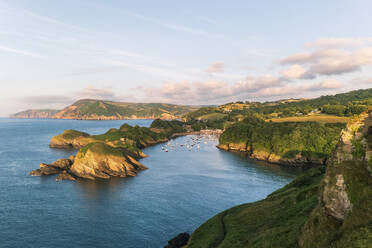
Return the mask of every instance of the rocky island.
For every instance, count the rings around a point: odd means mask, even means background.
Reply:
[[[109,130],[104,134],[98,135],[90,135],[87,133],[74,130],[65,130],[62,134],[52,137],[49,146],[53,148],[69,149],[73,148],[78,150],[77,154],[67,159],[60,159],[50,164],[41,163],[39,168],[29,173],[33,176],[41,176],[58,174],[57,180],[75,180],[78,178],[93,179],[97,178],[108,179],[111,177],[120,177],[135,176],[139,171],[147,169],[137,160],[147,156],[140,150],[146,147],[167,141],[175,135],[184,135],[189,134],[184,127],[184,123],[175,120],[171,121],[166,121],[158,119],[151,124],[150,128],[135,126],[124,124],[118,129],[113,128]]]

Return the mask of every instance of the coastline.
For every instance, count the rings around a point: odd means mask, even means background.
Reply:
[[[215,147],[221,150],[229,152],[246,154],[251,159],[256,161],[260,161],[278,165],[282,166],[295,167],[313,167],[322,165],[326,165],[327,159],[323,158],[315,159],[311,160],[299,154],[297,154],[295,158],[282,158],[281,156],[263,151],[255,152],[250,151],[245,148],[231,146],[230,144],[226,145],[227,144],[220,144]]]

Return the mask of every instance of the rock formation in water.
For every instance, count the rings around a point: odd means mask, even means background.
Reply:
[[[76,156],[75,160],[70,169],[71,173],[77,177],[90,179],[99,178],[107,179],[112,176],[119,177],[136,176],[138,171],[146,169],[146,167],[139,162],[128,154],[125,149],[115,148],[100,142],[91,143],[86,146],[79,151]]]
[[[136,176],[139,171],[147,168],[129,154],[126,149],[120,148],[116,148],[101,142],[96,142],[94,143],[90,143],[78,151],[76,157],[67,159],[60,159],[50,164],[41,163],[40,168],[29,173],[34,176],[42,176],[58,174],[56,180],[76,180],[76,178],[94,179],[97,178],[107,179],[113,176],[118,177]]]

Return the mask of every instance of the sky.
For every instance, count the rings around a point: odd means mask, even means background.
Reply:
[[[168,1],[90,0],[0,0],[0,117],[26,109],[51,108],[62,108],[81,98],[89,98],[129,102],[160,102],[197,105],[220,104],[235,101],[267,101],[288,98],[308,98],[345,92],[355,89],[372,88],[372,0],[315,0],[309,1],[287,0],[233,0],[229,1],[209,0]]]

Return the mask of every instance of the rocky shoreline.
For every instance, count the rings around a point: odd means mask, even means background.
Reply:
[[[189,135],[210,134],[218,134],[222,132],[221,130],[210,130],[194,131],[176,132],[172,129],[163,129],[140,127],[139,126],[133,127],[127,124],[123,124],[119,129],[113,128],[101,135],[91,135],[84,132],[73,130],[66,130],[62,133],[51,138],[49,147],[60,149],[78,149],[77,155],[66,159],[59,159],[51,164],[41,163],[39,169],[31,171],[29,175],[36,176],[45,176],[58,174],[56,181],[65,180],[74,180],[81,178],[92,180],[96,178],[107,179],[111,177],[120,177],[135,176],[139,171],[148,169],[137,160],[148,156],[142,152],[143,148],[161,143],[167,142],[171,139],[181,136]]]
[[[243,153],[247,154],[250,158],[258,161],[262,161],[274,164],[286,166],[292,166],[296,167],[325,165],[328,159],[324,158],[314,159],[310,159],[306,157],[299,153],[293,158],[284,158],[276,154],[270,153],[263,151],[252,150],[244,145],[236,144],[220,144],[216,147],[226,151]]]

